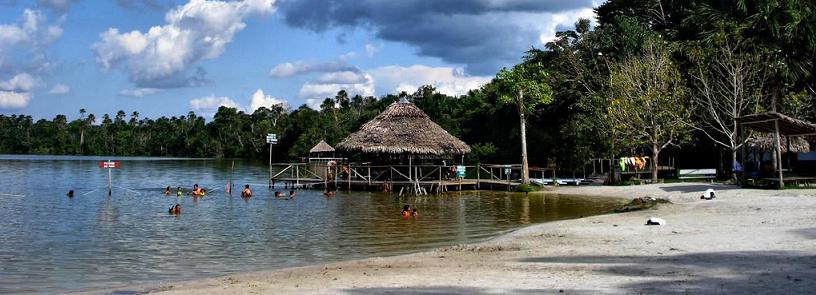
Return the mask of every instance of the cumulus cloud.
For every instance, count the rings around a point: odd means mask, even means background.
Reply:
[[[48,93],[54,95],[62,95],[70,93],[70,89],[71,88],[66,85],[62,84],[57,84],[51,88]]]
[[[36,78],[27,73],[22,73],[14,76],[10,79],[6,81],[0,81],[0,89],[14,91],[29,91],[38,86],[42,83]]]
[[[121,68],[127,73],[131,82],[140,87],[155,88],[169,88],[195,86],[205,79],[201,75],[204,71],[199,69],[195,73],[191,73],[200,61],[219,57],[236,34],[245,28],[244,20],[250,16],[270,14],[274,9],[275,0],[217,1],[191,0],[187,4],[168,11],[165,15],[165,25],[154,26],[145,32],[137,31],[121,32],[116,28],[110,28],[100,34],[100,41],[91,46],[102,69]]]
[[[463,69],[451,67],[431,67],[423,65],[415,65],[407,67],[393,65],[376,68],[368,71],[374,78],[377,83],[377,93],[381,94],[390,93],[397,93],[403,91],[411,93],[417,90],[420,86],[427,85],[433,85],[439,92],[447,95],[456,96],[467,94],[469,90],[476,89],[491,81],[492,76],[470,76],[465,74]]]
[[[371,57],[381,50],[383,46],[381,45],[377,46],[370,44],[366,44],[364,48],[367,56]]]
[[[521,55],[532,46],[540,46],[542,37],[547,28],[553,29],[557,24],[551,23],[554,15],[569,15],[569,11],[584,10],[592,7],[592,0],[561,1],[557,0],[517,0],[507,1],[485,0],[463,1],[377,1],[335,0],[328,4],[323,0],[282,0],[280,9],[289,25],[321,32],[335,27],[346,28],[364,27],[370,29],[380,38],[384,40],[404,43],[416,47],[418,54],[440,58],[446,62],[465,65],[468,72],[476,74],[493,74],[502,66],[517,63]]]
[[[281,104],[285,104],[285,101],[276,98],[269,95],[264,94],[263,90],[259,89],[252,95],[250,100],[249,113],[253,113],[256,110],[261,107],[265,107],[269,108],[274,105]]]
[[[284,78],[311,73],[330,72],[346,71],[359,72],[358,68],[341,60],[326,62],[303,61],[287,62],[276,65],[269,73],[273,78]]]
[[[133,89],[125,89],[119,92],[120,95],[125,96],[138,97],[142,97],[155,94],[160,92],[161,90],[162,89],[154,88],[137,88]]]
[[[61,26],[62,22],[61,20],[54,24],[49,24],[47,19],[40,10],[25,9],[16,24],[0,24],[0,54],[4,54],[11,50],[17,48],[31,51],[35,51],[49,44],[61,36],[63,32]]]
[[[375,94],[374,87],[374,80],[372,76],[368,74],[362,74],[362,81],[353,81],[356,83],[338,83],[342,81],[332,81],[332,83],[314,82],[310,82],[304,83],[299,91],[299,96],[303,98],[317,100],[321,101],[328,97],[334,97],[339,90],[344,90],[350,94],[354,95],[358,94],[364,96],[372,96]]]
[[[16,109],[23,108],[27,106],[31,98],[30,93],[24,92],[4,91],[0,91],[0,109]]]
[[[191,100],[190,105],[193,110],[200,111],[209,112],[213,112],[222,106],[233,108],[240,108],[239,104],[228,97],[216,97],[212,95]]]

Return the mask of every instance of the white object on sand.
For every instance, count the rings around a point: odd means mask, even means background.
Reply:
[[[655,217],[650,217],[647,221],[646,225],[666,225],[666,221],[664,219]]]
[[[705,199],[710,199],[708,200],[715,198],[715,192],[711,187],[704,192],[703,197]]]

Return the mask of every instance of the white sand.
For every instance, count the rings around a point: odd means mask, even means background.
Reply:
[[[658,209],[593,217],[534,225],[484,243],[450,247],[416,254],[345,262],[176,283],[151,290],[171,294],[467,294],[612,293],[617,294],[714,293],[813,294],[816,290],[816,190],[750,190],[729,186],[685,183],[619,187],[560,187],[560,193],[631,197],[650,196],[670,199],[674,204],[662,206]],[[710,201],[699,200],[699,196],[708,186],[717,190],[717,199]],[[666,219],[667,226],[644,226],[645,221],[652,216]]]

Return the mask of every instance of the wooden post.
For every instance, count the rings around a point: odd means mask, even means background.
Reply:
[[[476,170],[477,168],[477,180],[476,187],[477,185],[477,190],[480,190],[480,163],[477,163]]]
[[[350,165],[347,165],[348,172],[347,179],[348,190],[350,191],[351,189],[351,178],[352,176],[351,169]]]
[[[368,184],[370,187],[371,183],[371,166],[368,166],[367,170]]]
[[[272,165],[271,167],[272,161],[272,145],[273,144],[269,143],[269,168],[268,166],[269,173],[269,177],[268,188],[271,189],[272,189]]]
[[[441,166],[439,167],[438,176],[438,180],[437,193],[440,192],[442,184],[442,170],[444,167],[445,166]]]
[[[328,177],[330,173],[329,167],[328,162],[324,171],[324,189],[327,193],[328,191],[328,187],[327,185],[328,181]]]
[[[295,165],[296,183],[295,188],[298,188],[299,186],[299,165]]]
[[[781,190],[784,186],[783,177],[782,163],[781,154],[781,142],[780,137],[778,120],[774,120],[774,135],[775,139],[774,141],[775,147],[775,151],[777,155],[778,178],[779,183],[779,187]]]

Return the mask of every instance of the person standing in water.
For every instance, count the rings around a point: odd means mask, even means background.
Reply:
[[[176,204],[175,206],[171,206],[169,210],[169,214],[174,215],[179,215],[181,212],[181,208],[180,204]]]
[[[243,197],[247,197],[246,198],[252,197],[252,193],[250,189],[248,184],[247,183],[241,193],[242,198]]]
[[[168,196],[171,194],[171,187],[169,186],[167,186],[164,192],[165,195]]]
[[[181,188],[182,187],[177,187],[177,195],[178,197],[182,197],[183,196],[183,192]]]

